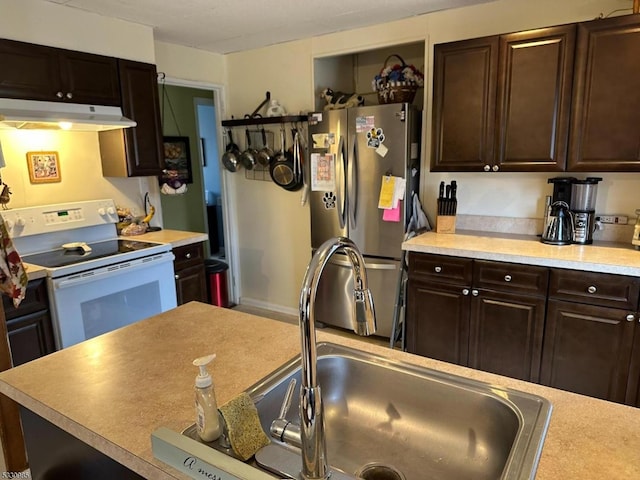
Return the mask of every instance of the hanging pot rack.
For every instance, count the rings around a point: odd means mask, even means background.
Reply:
[[[263,117],[258,113],[269,101],[271,97],[270,92],[266,91],[265,98],[262,102],[254,111],[251,115],[247,115],[242,119],[236,119],[224,120],[221,122],[222,126],[229,127],[272,124],[291,123],[307,121],[307,115],[290,115],[271,117]]]

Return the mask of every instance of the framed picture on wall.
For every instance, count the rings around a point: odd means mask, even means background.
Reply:
[[[58,153],[53,151],[40,151],[36,152],[26,152],[30,182],[35,184],[42,183],[50,183],[61,182],[61,174]]]
[[[160,183],[166,183],[175,188],[182,184],[189,183],[193,183],[191,161],[189,142],[189,137],[175,136],[165,136],[163,140],[164,146],[164,157],[165,169],[160,179]]]

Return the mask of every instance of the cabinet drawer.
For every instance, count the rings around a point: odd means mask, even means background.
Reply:
[[[2,297],[3,305],[5,312],[5,319],[9,320],[35,312],[47,310],[49,309],[47,289],[46,288],[46,280],[43,278],[34,280],[28,282],[26,293],[24,298],[17,309],[14,307],[12,299],[4,294]]]
[[[173,248],[173,252],[175,256],[174,264],[176,271],[192,266],[198,265],[204,263],[204,251],[202,242],[196,243]]]
[[[499,262],[475,260],[473,272],[473,284],[474,288],[497,290],[541,296],[546,296],[549,276],[549,269],[545,267]]]
[[[619,275],[556,269],[552,269],[550,278],[549,297],[588,304],[634,310],[638,309],[638,301],[640,289],[640,279]]]
[[[409,258],[409,276],[412,278],[427,279],[447,283],[470,285],[472,279],[473,263],[472,259],[439,255],[417,253],[411,252]]]

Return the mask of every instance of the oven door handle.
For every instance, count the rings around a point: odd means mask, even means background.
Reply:
[[[161,263],[173,261],[174,257],[173,253],[169,252],[160,255],[127,261],[116,265],[105,267],[95,270],[71,275],[61,279],[53,279],[53,283],[54,289],[60,289],[72,287],[76,285],[86,283],[111,277],[157,265]]]

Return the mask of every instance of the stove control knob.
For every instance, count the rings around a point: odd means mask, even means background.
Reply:
[[[116,212],[114,208],[112,207],[108,207],[107,209],[107,213],[110,215],[114,215]]]
[[[15,221],[15,225],[21,227],[25,226],[26,224],[26,222],[24,218],[18,217]]]
[[[105,208],[102,208],[102,207],[98,209],[98,211],[99,215],[103,216],[107,213],[106,212]]]

